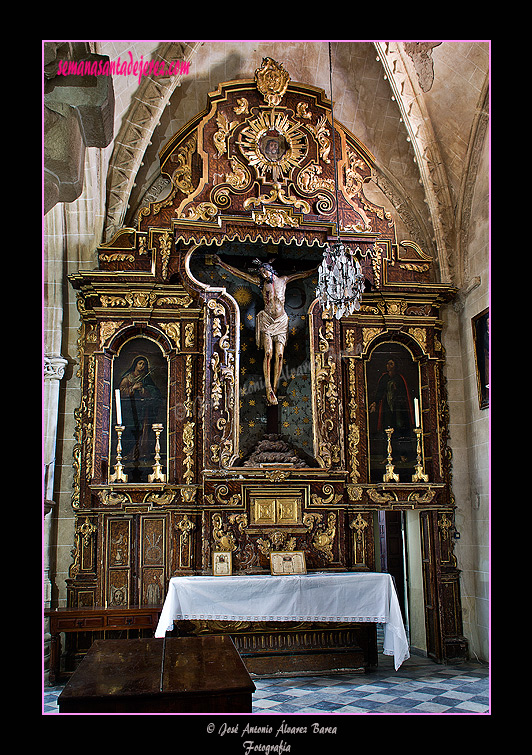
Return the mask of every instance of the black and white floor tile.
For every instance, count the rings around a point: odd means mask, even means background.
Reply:
[[[396,672],[391,658],[379,654],[379,668],[368,674],[341,673],[306,676],[254,678],[256,690],[253,696],[253,713],[266,715],[285,714],[299,715],[372,714],[463,714],[474,715],[490,713],[489,672],[487,664],[472,662],[449,665],[436,664],[424,657],[412,655]],[[44,688],[43,714],[58,713],[57,699],[64,685]]]

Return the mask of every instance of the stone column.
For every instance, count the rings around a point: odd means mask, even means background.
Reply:
[[[44,494],[43,559],[43,594],[44,608],[50,607],[52,587],[50,575],[50,537],[54,506],[53,502],[55,458],[58,419],[60,382],[63,377],[68,361],[60,356],[44,356],[44,379],[43,402],[44,429],[43,446],[44,474],[44,482],[43,486]],[[45,630],[44,645],[45,650],[44,654],[45,668],[48,669],[50,634]]]

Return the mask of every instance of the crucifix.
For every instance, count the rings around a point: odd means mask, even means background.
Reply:
[[[279,379],[282,369],[284,352],[288,334],[288,316],[284,308],[287,287],[292,281],[304,278],[316,272],[317,268],[288,275],[278,275],[275,271],[270,262],[265,262],[255,259],[253,263],[257,270],[255,274],[242,271],[225,263],[215,254],[214,261],[227,271],[244,280],[261,288],[265,308],[256,315],[256,339],[257,347],[264,350],[263,371],[268,405],[273,406],[278,404],[276,393]]]

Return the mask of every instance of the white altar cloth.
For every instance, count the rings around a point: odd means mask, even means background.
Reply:
[[[175,577],[171,580],[154,637],[160,638],[173,629],[174,620],[198,619],[202,620],[259,621],[371,622],[384,624],[383,654],[393,655],[396,670],[410,657],[408,644],[395,587],[390,574],[369,572],[347,573],[311,573],[303,575],[203,576]]]

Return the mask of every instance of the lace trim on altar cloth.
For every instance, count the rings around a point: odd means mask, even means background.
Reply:
[[[386,624],[386,618],[381,616],[377,617],[372,617],[318,616],[314,615],[310,616],[296,616],[282,617],[275,615],[262,615],[258,616],[244,615],[203,614],[196,613],[192,614],[181,614],[174,616],[171,624],[167,627],[166,631],[172,631],[174,621],[189,620],[241,621],[266,621],[283,622],[298,621],[321,622],[380,623]]]

